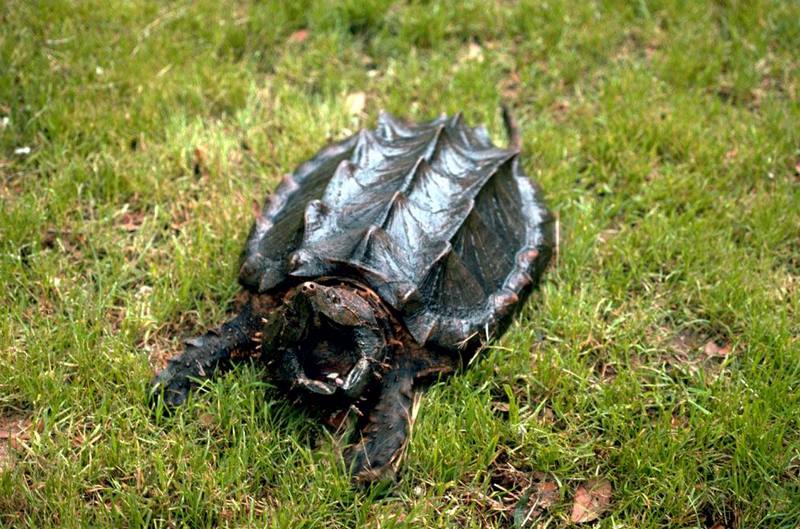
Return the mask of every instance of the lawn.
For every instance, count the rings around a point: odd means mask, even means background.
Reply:
[[[612,491],[596,527],[800,528],[800,57],[800,4],[793,1],[608,1],[288,2],[7,2],[0,5],[0,477],[0,527],[566,527],[590,482]],[[461,110],[469,123],[485,123],[498,143],[504,142],[500,102],[511,105],[521,125],[525,170],[541,185],[559,222],[559,253],[544,281],[508,332],[463,373],[434,385],[424,396],[402,473],[396,484],[367,490],[351,487],[340,458],[346,437],[285,400],[257,366],[245,366],[209,385],[173,416],[153,415],[145,399],[152,370],[181,348],[181,340],[224,320],[237,290],[237,264],[254,208],[282,177],[327,142],[374,124],[380,108],[415,121]]]

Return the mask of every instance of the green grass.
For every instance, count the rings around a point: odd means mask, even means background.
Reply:
[[[0,475],[0,526],[506,527],[514,523],[514,504],[533,475],[558,484],[558,501],[529,526],[566,527],[577,484],[597,475],[612,482],[614,498],[599,527],[799,527],[800,515],[800,172],[800,4],[790,1],[486,2],[254,2],[8,2],[0,5],[0,118],[9,118],[0,131],[0,417],[27,417],[40,427],[21,440]],[[374,123],[381,107],[415,120],[463,110],[469,122],[484,122],[501,142],[500,101],[514,107],[523,132],[525,169],[544,189],[560,224],[560,253],[555,266],[512,328],[468,370],[425,394],[401,480],[391,488],[364,492],[350,487],[339,458],[343,438],[284,401],[255,368],[243,368],[214,383],[174,417],[153,417],[144,401],[152,362],[180,349],[180,339],[222,321],[236,290],[237,260],[257,201],[325,142]],[[726,358],[706,358],[703,345],[712,340],[731,347]],[[344,102],[357,91],[367,94],[365,112],[354,115]],[[308,29],[307,40],[288,38],[298,29]]]

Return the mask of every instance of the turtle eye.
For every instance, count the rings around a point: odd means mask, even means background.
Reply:
[[[338,295],[334,294],[331,294],[329,298],[330,302],[333,304],[337,305],[339,304],[341,300]]]

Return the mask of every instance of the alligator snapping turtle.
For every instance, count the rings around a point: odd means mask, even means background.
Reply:
[[[359,440],[346,451],[345,459],[357,481],[370,482],[396,469],[408,435],[413,392],[425,381],[452,372],[471,358],[485,342],[503,331],[513,313],[537,282],[552,253],[551,219],[538,190],[521,171],[519,131],[509,110],[502,109],[509,140],[507,149],[494,146],[484,127],[468,128],[459,114],[413,125],[382,112],[375,130],[365,130],[326,147],[285,177],[256,218],[244,249],[239,275],[244,301],[240,314],[219,328],[187,341],[185,351],[153,379],[154,396],[161,394],[168,406],[180,405],[195,382],[229,367],[234,359],[255,355],[270,365],[278,383],[291,392],[344,408],[364,409]]]

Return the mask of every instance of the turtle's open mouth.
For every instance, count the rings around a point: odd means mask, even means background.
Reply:
[[[357,361],[355,336],[352,328],[340,327],[321,318],[320,324],[309,332],[306,339],[301,346],[299,357],[300,364],[308,377],[335,386],[340,386]]]

